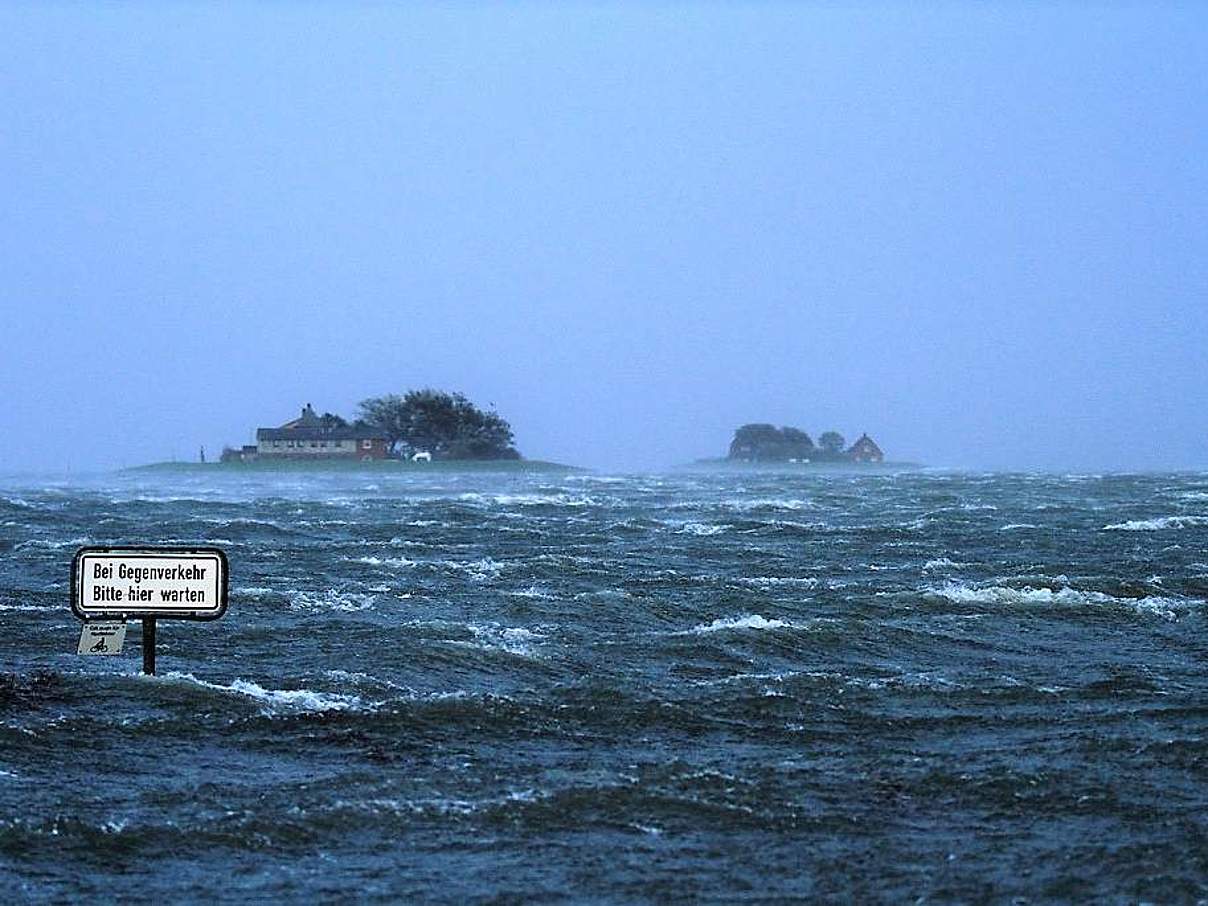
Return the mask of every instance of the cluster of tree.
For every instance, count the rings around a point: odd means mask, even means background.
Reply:
[[[482,410],[472,404],[464,395],[428,389],[411,390],[402,396],[393,394],[362,400],[356,424],[378,430],[384,435],[396,455],[407,456],[426,450],[436,459],[465,460],[521,459],[514,445],[513,433],[510,424],[495,412]],[[327,413],[322,418],[340,418]]]
[[[783,462],[793,460],[828,461],[839,461],[845,459],[846,440],[836,431],[828,431],[821,434],[816,445],[807,433],[794,427],[787,426],[778,428],[772,424],[754,423],[745,425],[737,429],[729,450],[729,458],[739,460]]]

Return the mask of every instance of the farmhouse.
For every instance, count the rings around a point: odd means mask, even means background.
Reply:
[[[387,458],[388,442],[384,434],[372,428],[348,424],[335,417],[317,415],[311,405],[307,404],[301,411],[301,416],[274,428],[259,428],[256,433],[255,459],[315,459],[330,458],[369,460]]]
[[[881,463],[884,459],[883,452],[875,442],[865,433],[849,448],[846,454],[849,459],[854,462],[871,463]]]

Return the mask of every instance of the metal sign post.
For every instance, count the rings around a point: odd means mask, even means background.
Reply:
[[[142,619],[142,643],[143,673],[147,675],[155,675],[156,655],[156,619],[152,617],[147,617]]]
[[[84,622],[82,640],[100,620],[123,621],[130,619],[141,619],[143,672],[153,676],[156,671],[156,633],[158,619],[179,619],[201,621],[219,619],[228,607],[228,563],[224,552],[215,548],[139,547],[84,547],[77,551],[72,562],[71,607],[76,617]],[[110,653],[104,646],[85,652],[81,641],[81,653]]]

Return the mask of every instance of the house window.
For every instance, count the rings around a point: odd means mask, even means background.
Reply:
[[[372,440],[368,439],[361,440],[362,449],[368,450],[372,448]]]

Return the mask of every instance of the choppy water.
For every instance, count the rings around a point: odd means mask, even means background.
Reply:
[[[1208,476],[821,475],[724,472],[620,476],[429,473],[420,475],[122,476],[67,482],[0,480],[0,896],[5,900],[93,897],[169,901],[328,897],[439,900],[583,899],[1076,900],[1187,902],[1208,897],[1208,636]],[[219,624],[161,623],[159,678],[139,678],[135,627],[123,658],[77,658],[67,584],[70,555],[82,543],[216,543],[230,554],[232,609]]]

